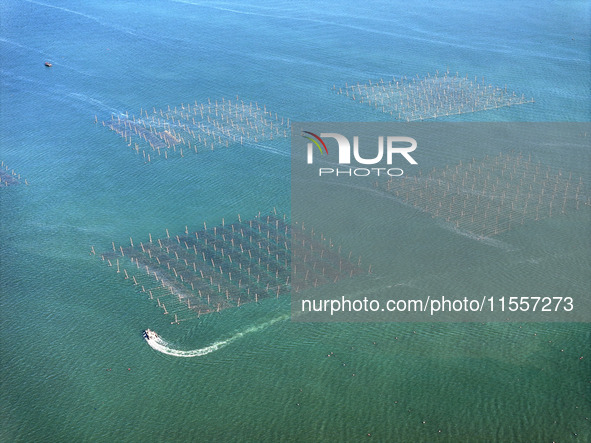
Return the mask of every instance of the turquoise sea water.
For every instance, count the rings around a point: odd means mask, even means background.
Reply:
[[[450,118],[445,121],[590,121],[590,11],[588,2],[475,1],[334,3],[210,2],[7,1],[0,6],[0,158],[30,183],[0,189],[1,441],[10,441],[442,441],[588,441],[591,437],[589,324],[528,323],[480,324],[306,324],[282,320],[289,311],[289,298],[271,300],[173,325],[160,309],[89,252],[92,244],[99,251],[153,233],[182,232],[186,224],[194,227],[273,210],[290,211],[289,143],[287,139],[144,164],[118,136],[93,122],[118,114],[224,97],[256,101],[294,121],[386,121],[387,117],[330,92],[332,85],[445,70],[482,78],[535,98],[536,103]],[[551,221],[530,230],[510,232],[500,240],[518,248],[524,244],[535,251],[520,265],[530,275],[553,273],[569,278],[590,263],[588,211]],[[400,209],[400,224],[412,217],[422,229],[404,233],[418,241],[413,248],[397,239],[408,270],[428,262],[425,274],[413,273],[413,283],[422,288],[447,285],[454,277],[431,251],[445,247],[477,268],[478,257],[496,253],[502,261],[512,256],[454,235],[406,209]],[[201,357],[179,358],[155,352],[140,336],[147,326],[181,349],[197,349],[235,337],[228,345]],[[589,177],[588,153],[563,152],[564,163]],[[454,162],[460,155],[453,152],[430,158],[441,165]],[[501,276],[483,279],[485,285],[506,285]],[[534,234],[555,228],[557,236],[540,237]],[[350,247],[364,248],[362,238],[350,239]],[[577,274],[576,287],[590,284]]]

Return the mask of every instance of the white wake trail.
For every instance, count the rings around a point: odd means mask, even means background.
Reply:
[[[160,336],[153,339],[146,338],[147,343],[155,350],[161,353],[177,357],[197,357],[206,355],[220,349],[250,333],[262,330],[280,321],[284,321],[290,317],[287,314],[258,325],[252,326],[226,339],[217,341],[210,345],[205,347],[193,350],[183,350],[175,349],[173,345]]]

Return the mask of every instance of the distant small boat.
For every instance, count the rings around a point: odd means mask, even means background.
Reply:
[[[46,62],[43,64],[47,67],[52,67],[52,64],[50,62]]]

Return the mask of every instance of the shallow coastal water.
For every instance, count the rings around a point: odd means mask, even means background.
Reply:
[[[528,2],[481,2],[334,4],[312,2],[289,6],[272,3],[160,1],[140,6],[133,2],[7,1],[1,7],[1,158],[29,182],[0,189],[0,306],[2,319],[0,395],[2,441],[386,441],[582,441],[591,438],[589,324],[518,323],[470,324],[335,324],[290,322],[288,298],[273,299],[174,325],[156,305],[89,252],[92,245],[100,252],[115,244],[192,227],[273,210],[290,212],[289,138],[144,163],[122,139],[93,121],[148,109],[236,96],[255,101],[294,121],[387,121],[387,116],[331,92],[332,85],[445,70],[480,77],[535,98],[536,103],[453,117],[445,121],[589,121],[589,11],[586,2],[559,2],[535,7]],[[403,291],[444,289],[459,277],[460,267],[445,266],[432,251],[457,251],[486,286],[511,287],[511,282],[479,263],[510,259],[529,276],[561,275],[558,287],[589,288],[580,271],[591,262],[588,246],[589,210],[506,233],[497,240],[518,250],[515,254],[459,236],[402,206],[393,219],[403,235],[394,242],[402,257],[385,284],[400,285]],[[150,349],[140,334],[145,327],[157,331],[173,348],[194,351],[224,340],[226,345],[196,358],[179,358]],[[566,150],[559,156],[564,165],[589,179],[588,152]],[[430,152],[429,163],[441,166],[458,161],[462,152]],[[365,247],[361,238],[340,238],[349,249]],[[372,226],[360,219],[359,233]]]

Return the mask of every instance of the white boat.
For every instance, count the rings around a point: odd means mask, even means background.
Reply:
[[[149,329],[147,329],[143,331],[143,337],[147,340],[153,340],[157,338],[158,338],[158,334],[155,332]]]

